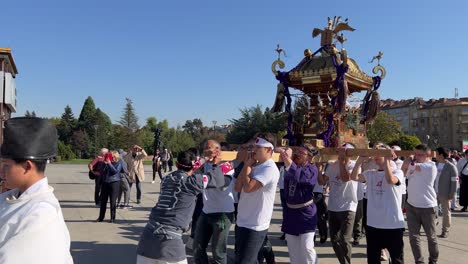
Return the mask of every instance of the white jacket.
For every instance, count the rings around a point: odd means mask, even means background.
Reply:
[[[49,186],[46,177],[29,188],[17,198],[19,191],[16,189],[0,194],[0,263],[5,264],[22,264],[26,263],[45,264],[72,264],[73,260],[70,254],[70,239],[69,232],[65,223],[58,200],[53,193],[53,188]]]

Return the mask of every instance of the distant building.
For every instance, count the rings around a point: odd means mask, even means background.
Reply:
[[[7,48],[0,48],[0,113],[0,145],[3,141],[3,124],[6,120],[10,118],[12,113],[16,112],[16,104],[17,100],[16,95],[16,87],[15,78],[18,73],[12,54],[11,49]]]
[[[449,98],[431,99],[426,101],[419,97],[413,99],[397,100],[387,99],[381,101],[381,109],[391,115],[401,124],[403,134],[416,135],[422,142],[427,144],[432,147],[440,146],[457,149],[461,149],[464,141],[468,141],[468,98]]]

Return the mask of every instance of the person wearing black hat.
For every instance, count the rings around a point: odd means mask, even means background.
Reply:
[[[13,190],[0,194],[0,263],[6,264],[13,263],[24,263],[53,264],[74,263],[70,253],[70,239],[69,232],[65,223],[59,203],[53,192],[53,188],[49,185],[44,173],[48,159],[54,158],[57,152],[57,132],[55,126],[45,119],[20,117],[10,119],[5,122],[4,135],[4,141],[0,151],[2,173],[6,186]]]

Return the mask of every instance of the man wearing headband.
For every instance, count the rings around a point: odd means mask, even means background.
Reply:
[[[4,141],[0,153],[3,173],[7,187],[13,189],[0,195],[0,263],[5,264],[22,263],[55,264],[74,263],[70,254],[70,239],[69,232],[65,223],[59,203],[53,192],[53,188],[48,185],[48,181],[45,175],[47,160],[56,156],[57,150],[57,132],[55,126],[45,119],[20,117],[22,118],[12,118],[5,122],[4,135]]]
[[[241,192],[238,208],[236,236],[235,246],[236,250],[235,255],[236,256],[235,263],[240,264],[244,264],[257,263],[257,255],[262,246],[269,228],[273,210],[277,183],[279,179],[279,171],[275,163],[271,158],[273,153],[275,139],[273,135],[269,134],[265,135],[260,135],[256,138],[253,152],[249,155],[245,155],[244,166],[235,184],[235,191]]]
[[[390,252],[391,263],[397,264],[404,262],[403,253],[404,246],[403,241],[403,236],[405,224],[403,214],[401,208],[404,176],[402,171],[398,169],[392,160],[393,156],[385,157],[374,157],[373,161],[377,165],[377,169],[366,170],[362,174],[359,172],[361,167],[368,159],[368,157],[359,157],[351,175],[351,179],[367,184],[367,204],[368,208],[366,233],[367,243],[367,259],[368,263],[380,263],[382,250],[386,249]],[[387,150],[391,147],[381,144],[374,147],[377,149]]]
[[[349,143],[345,143],[341,146],[338,161],[329,164],[323,175],[319,175],[319,182],[324,182],[328,181],[330,190],[328,207],[329,213],[329,223],[330,237],[334,251],[338,259],[341,264],[351,264],[352,249],[351,242],[355,216],[358,203],[357,190],[358,186],[356,181],[350,180],[351,173],[356,163],[345,156],[345,150],[355,147]]]

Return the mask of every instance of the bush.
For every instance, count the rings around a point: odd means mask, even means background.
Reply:
[[[59,140],[58,145],[58,154],[56,158],[57,161],[60,157],[60,160],[68,160],[75,159],[76,157],[70,146]]]
[[[400,146],[402,150],[413,150],[417,145],[421,144],[421,142],[417,136],[411,135],[401,135],[399,139],[397,140],[392,141],[390,145],[396,145]]]

